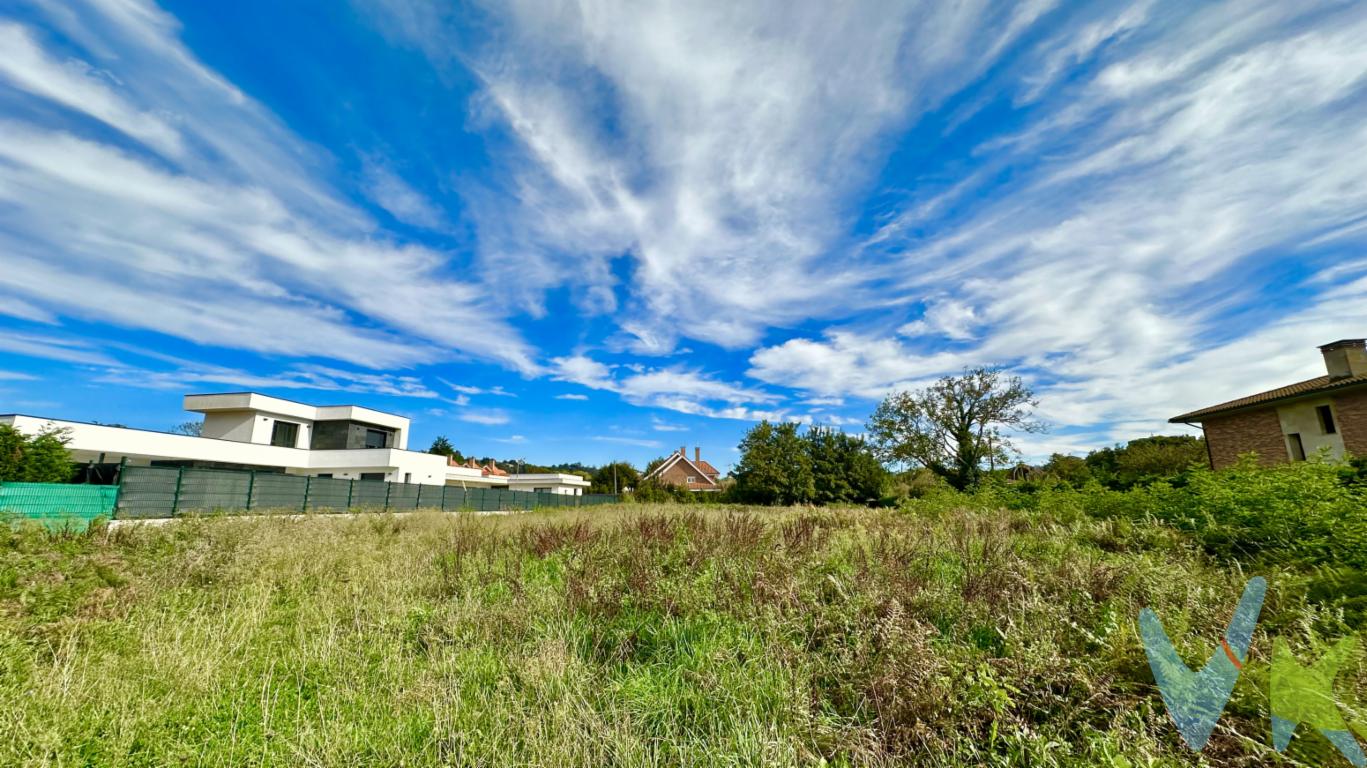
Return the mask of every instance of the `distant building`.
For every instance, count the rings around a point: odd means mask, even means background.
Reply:
[[[643,482],[647,480],[654,479],[663,484],[672,485],[696,492],[712,492],[721,490],[720,473],[715,467],[701,458],[700,448],[696,447],[693,460],[687,457],[685,447],[680,447],[677,452],[673,453],[661,464],[642,478]]]
[[[445,456],[407,450],[410,420],[404,417],[354,405],[316,406],[250,392],[186,395],[183,408],[205,416],[199,437],[14,414],[0,416],[0,421],[30,435],[51,428],[67,430],[71,457],[80,464],[120,464],[267,471],[307,476],[530,491],[582,495],[590,484],[580,476],[564,474],[510,474],[494,465],[456,465]]]
[[[1211,466],[1218,469],[1234,464],[1240,454],[1255,452],[1261,464],[1268,465],[1302,460],[1325,449],[1335,459],[1346,454],[1367,455],[1367,339],[1344,339],[1320,347],[1326,368],[1326,375],[1183,414],[1169,420],[1173,423],[1200,423],[1204,432]]]

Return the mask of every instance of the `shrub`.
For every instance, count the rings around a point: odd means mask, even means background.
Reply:
[[[34,436],[27,436],[8,425],[0,425],[0,481],[24,482],[63,483],[70,481],[74,472],[74,465],[66,448],[69,438],[65,430],[45,430]]]

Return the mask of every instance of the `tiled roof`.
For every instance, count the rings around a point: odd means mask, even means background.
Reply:
[[[720,473],[715,467],[705,460],[699,460],[693,463],[706,473],[715,475],[719,475]]]
[[[1367,374],[1332,380],[1327,376],[1316,377],[1312,379],[1200,409],[1171,418],[1169,423],[1198,422],[1210,416],[1247,407],[1265,404],[1289,398],[1304,396],[1359,385],[1367,384]]]

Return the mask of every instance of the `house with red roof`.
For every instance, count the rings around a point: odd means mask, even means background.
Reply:
[[[695,447],[694,455],[692,459],[687,456],[685,447],[681,447],[658,466],[643,477],[642,481],[654,479],[661,483],[681,487],[693,492],[715,492],[721,490],[720,473],[714,466],[701,458],[699,447]]]

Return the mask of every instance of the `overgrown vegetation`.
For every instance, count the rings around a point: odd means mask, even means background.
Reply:
[[[66,483],[72,478],[75,468],[66,448],[69,438],[63,430],[45,430],[31,436],[23,434],[9,425],[0,424],[0,482],[29,482]]]
[[[1054,454],[1041,469],[1045,475],[1077,487],[1096,482],[1108,488],[1123,490],[1157,481],[1178,478],[1194,465],[1204,466],[1209,463],[1204,439],[1188,435],[1140,437],[1122,445],[1090,451],[1085,457]]]
[[[724,494],[725,500],[766,505],[819,504],[871,504],[880,500],[888,483],[889,475],[863,440],[831,428],[813,426],[802,433],[796,423],[771,423],[762,421],[746,433],[739,447],[741,456],[735,472],[735,485]]]
[[[1287,760],[1269,747],[1265,666],[1275,634],[1312,659],[1326,641],[1360,630],[1356,603],[1324,590],[1326,574],[1362,562],[1361,489],[1332,467],[1302,465],[1272,472],[1194,473],[1183,488],[1159,483],[1133,491],[986,484],[975,494],[936,490],[900,509],[714,508],[640,505],[504,517],[425,514],[406,517],[208,519],[63,537],[16,529],[0,545],[0,765],[752,765],[1117,766],[1342,764],[1321,737],[1301,730]],[[1272,586],[1247,669],[1210,747],[1199,757],[1187,751],[1166,717],[1133,627],[1139,608],[1154,607],[1190,664],[1202,664],[1248,577],[1265,574]],[[1367,668],[1358,660],[1340,673],[1338,691],[1344,701],[1367,701]]]

